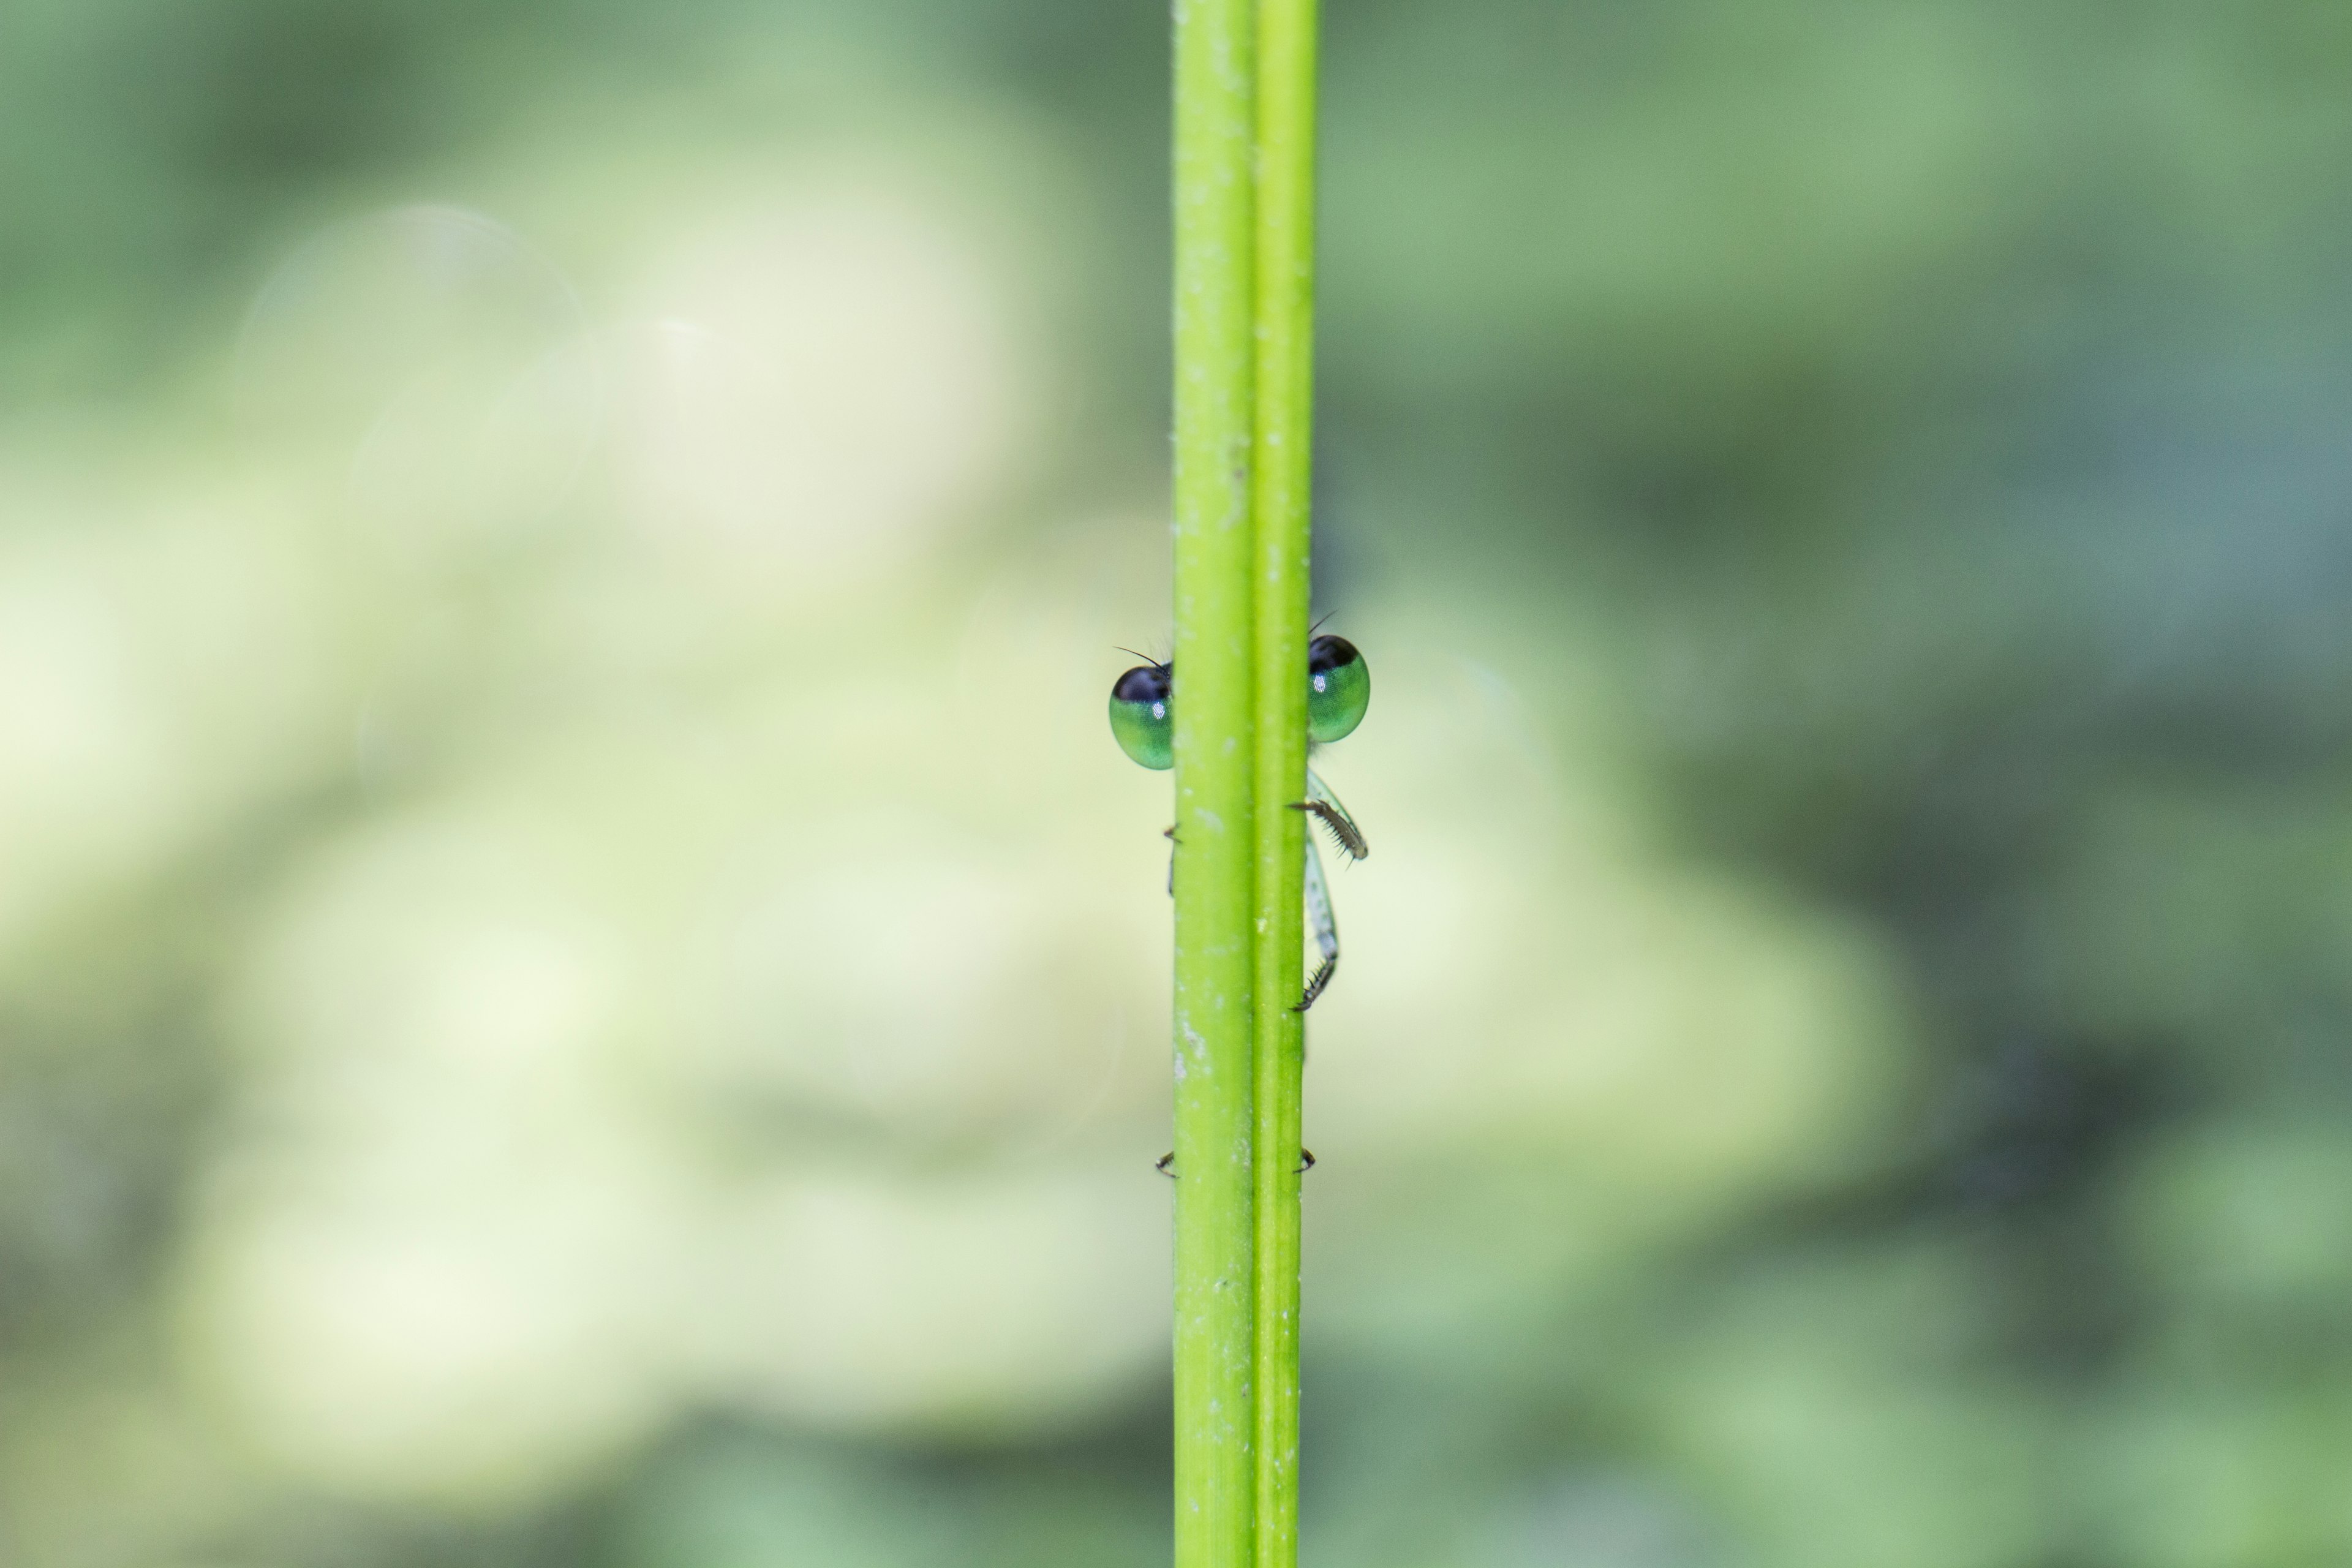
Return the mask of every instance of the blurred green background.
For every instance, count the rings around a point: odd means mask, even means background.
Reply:
[[[927,1568],[1161,1562],[1168,1532],[1165,781],[1123,761],[1102,717],[1122,653],[1166,646],[1166,16],[1160,7],[1024,1],[13,0],[0,15],[0,1561],[30,1568]],[[1307,1103],[1306,1537],[1309,1568],[2296,1568],[2352,1561],[2352,13],[2334,4],[1366,2],[1328,15],[1318,597],[1377,672],[1370,721],[1323,763],[1377,851],[1335,889],[1349,960],[1314,1017]]]

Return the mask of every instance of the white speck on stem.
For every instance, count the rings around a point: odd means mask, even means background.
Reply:
[[[1194,1063],[1204,1076],[1212,1076],[1213,1071],[1206,1040],[1186,1021],[1181,1025],[1185,1045],[1189,1049]],[[1181,1080],[1187,1076],[1184,1061],[1185,1050],[1181,1047],[1177,1054],[1176,1076]]]

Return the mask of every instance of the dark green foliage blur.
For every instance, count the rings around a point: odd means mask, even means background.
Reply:
[[[1572,646],[1626,725],[1629,767],[1677,856],[1871,932],[1903,993],[1915,1069],[1835,1180],[1764,1194],[1681,1241],[1514,1300],[1510,1321],[1319,1334],[1309,1261],[1305,1560],[1315,1567],[2319,1568],[2352,1560],[2352,9],[2335,4],[1370,2],[1327,6],[1318,572],[1327,605],[1451,595],[1504,625],[1538,724],[1560,718],[1545,650]],[[1092,205],[1072,312],[1076,384],[1039,496],[1158,503],[1166,403],[1166,16],[1159,6],[1039,0],[608,1],[15,0],[0,27],[0,417],[10,453],[69,466],[86,427],[160,420],[225,348],[277,257],[318,225],[403,200],[484,201],[443,177],[552,97],[596,107],[680,98],[746,39],[856,67],[733,82],[699,132],[717,142],[884,121],[908,102],[1020,121]],[[293,782],[149,880],[104,889],[42,928],[0,984],[0,1560],[34,1568],[520,1565],[690,1568],[1155,1563],[1165,1551],[1165,1394],[1145,1386],[1036,1436],[878,1436],[723,1410],[677,1422],[525,1504],[362,1499],[251,1465],[207,1507],[141,1503],[177,1480],[76,1473],[86,1413],[170,1381],[179,1321],[162,1299],[208,1152],[251,1131],[224,1108],[240,1072],[216,967],[293,843],[358,809],[347,784]],[[1454,1173],[1507,1194],[1523,1150]],[[1365,773],[1332,773],[1385,851]],[[1335,1034],[1310,1072],[1346,1070]]]

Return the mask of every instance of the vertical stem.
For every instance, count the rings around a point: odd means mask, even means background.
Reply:
[[[1178,845],[1175,881],[1175,1568],[1238,1568],[1250,1561],[1255,1527],[1253,1105],[1254,723],[1251,468],[1253,405],[1255,38],[1252,0],[1175,0],[1175,651],[1181,694],[1173,706]]]
[[[1304,815],[1286,806],[1305,797],[1307,663],[1309,603],[1316,38],[1316,0],[1259,0],[1257,137],[1255,463],[1253,502],[1256,539],[1255,1093],[1256,1568],[1296,1568],[1297,1547],[1301,1108],[1304,1017],[1291,1009],[1302,989]]]

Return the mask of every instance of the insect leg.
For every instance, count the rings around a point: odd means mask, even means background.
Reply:
[[[1353,861],[1367,858],[1370,850],[1366,839],[1344,806],[1311,768],[1307,772],[1308,799],[1292,805],[1292,808],[1309,814],[1329,832],[1337,846]]]
[[[1318,847],[1310,836],[1306,844],[1304,887],[1306,912],[1321,956],[1321,963],[1307,983],[1301,1001],[1292,1009],[1302,1013],[1309,1009],[1334,975],[1340,951],[1335,919]]]

